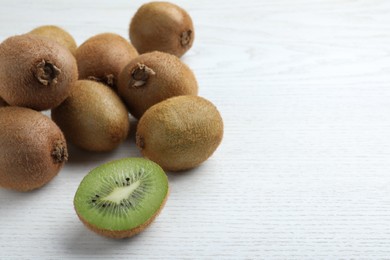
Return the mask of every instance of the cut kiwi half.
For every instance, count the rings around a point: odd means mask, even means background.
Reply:
[[[124,158],[104,164],[94,169],[88,174],[84,178],[79,186],[74,199],[74,205],[76,212],[80,219],[88,228],[97,233],[104,236],[114,238],[123,238],[130,237],[140,232],[150,225],[159,213],[165,204],[168,195],[169,189],[167,176],[160,166],[153,162],[142,158]]]

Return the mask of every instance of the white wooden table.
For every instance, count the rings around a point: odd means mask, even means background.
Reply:
[[[71,160],[55,179],[42,189],[26,194],[0,189],[0,259],[390,259],[390,0],[292,0],[212,1],[175,1],[190,12],[195,24],[196,36],[195,45],[182,59],[194,70],[200,85],[200,94],[215,103],[223,115],[225,126],[224,140],[214,156],[200,167],[182,174],[169,174],[171,194],[166,206],[153,225],[143,233],[130,239],[118,241],[100,237],[83,227],[73,210],[72,199],[79,183],[87,172],[98,165],[116,158],[140,155],[131,137],[115,152],[104,154],[86,153],[71,147]],[[103,32],[114,32],[126,37],[130,18],[143,1],[118,0],[58,1],[2,1],[0,5],[0,42],[11,35],[24,33],[39,25],[50,24],[60,25],[73,34],[79,44],[92,35]]]

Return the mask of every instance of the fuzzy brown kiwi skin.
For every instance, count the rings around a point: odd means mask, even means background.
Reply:
[[[46,37],[57,42],[65,47],[74,55],[75,55],[77,47],[77,44],[71,34],[70,34],[62,28],[54,25],[45,25],[36,28],[29,32],[31,34],[42,36]]]
[[[169,53],[180,57],[192,47],[195,35],[192,19],[186,11],[177,5],[167,2],[150,2],[141,6],[133,17],[130,24],[129,33],[131,41],[140,54],[153,51],[160,51]]]
[[[69,95],[70,87],[78,78],[76,61],[72,54],[67,49],[56,42],[45,37],[28,34],[23,35],[15,36],[6,39],[0,46],[0,95],[9,105],[27,107],[36,110],[44,110],[49,109],[58,105]]]
[[[168,191],[160,207],[153,216],[146,221],[146,222],[139,226],[135,228],[128,230],[117,231],[104,229],[100,229],[100,228],[87,222],[83,217],[76,212],[79,218],[86,227],[92,231],[102,236],[108,237],[110,238],[119,239],[128,238],[138,234],[151,225],[151,224],[161,212],[165,205],[169,195],[170,191],[168,188]]]
[[[129,111],[135,118],[139,119],[151,106],[171,97],[183,95],[198,95],[198,85],[194,74],[191,69],[178,58],[176,56],[166,53],[156,51],[143,54],[134,59],[124,68],[119,76],[118,87],[118,92],[128,106]]]
[[[101,82],[115,89],[117,88],[117,79],[122,69],[134,58],[139,55],[138,54],[137,50],[125,39],[119,35],[112,33],[103,33],[94,36],[85,41],[76,51],[76,56],[80,79],[87,79]]]
[[[114,149],[125,140],[128,134],[130,125],[129,121],[128,112],[124,104],[114,91],[107,86],[98,82],[87,80],[80,80],[75,83],[69,96],[63,103],[51,111],[51,117],[63,131],[68,141],[81,148],[89,151],[102,152],[110,151]]]
[[[1,127],[0,136],[0,186],[9,189],[20,191],[28,191],[39,188],[47,183],[56,176],[68,158],[66,142],[63,134],[56,124],[46,116],[39,112],[27,108],[10,106],[0,108],[0,123]]]
[[[184,171],[198,166],[210,157],[221,143],[223,136],[223,121],[221,115],[213,104],[209,101],[201,97],[195,96],[180,96],[168,99],[153,106],[148,110],[145,113],[138,123],[136,135],[136,143],[145,157],[157,163],[166,171]]]

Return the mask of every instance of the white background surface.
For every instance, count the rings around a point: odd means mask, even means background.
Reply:
[[[201,95],[214,102],[222,114],[225,122],[225,136],[222,144],[213,156],[199,168],[180,174],[169,174],[171,193],[166,206],[153,225],[141,234],[130,239],[117,241],[98,236],[83,227],[73,210],[72,201],[79,182],[88,171],[100,164],[116,158],[140,155],[131,138],[113,153],[101,154],[86,153],[71,147],[71,160],[55,179],[42,189],[26,194],[0,189],[0,259],[257,259],[390,259],[390,0],[299,0],[203,1],[175,1],[190,12],[195,24],[196,38],[194,46],[182,59],[194,70],[199,82]],[[114,32],[126,37],[130,18],[143,1],[75,1],[0,1],[0,42],[11,35],[24,33],[42,24],[57,24],[68,30],[80,44],[89,37],[102,32]]]

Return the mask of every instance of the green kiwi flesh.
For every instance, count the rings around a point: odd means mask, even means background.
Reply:
[[[166,53],[155,51],[148,53],[142,54],[131,61],[122,71],[119,77],[118,88],[118,92],[125,102],[131,114],[138,119],[142,116],[145,111],[155,104],[171,97],[183,95],[198,95],[198,85],[194,74],[191,69],[178,58],[176,56]]]
[[[125,140],[128,134],[130,125],[128,112],[125,105],[113,90],[104,84],[98,82],[87,80],[80,80],[75,83],[69,96],[62,104],[52,110],[51,117],[63,131],[68,141],[81,148],[91,151],[99,152],[110,151],[114,149]]]
[[[27,108],[9,106],[0,108],[0,123],[1,127],[0,136],[0,186],[6,188],[21,191],[29,191],[41,187],[50,181],[60,170],[68,158],[67,148],[65,139],[61,131],[53,121],[49,118],[41,113]]]
[[[72,35],[70,34],[62,28],[59,27],[54,25],[45,25],[36,28],[29,32],[31,34],[42,36],[46,37],[57,42],[65,47],[74,55],[75,55],[77,47],[77,44]]]
[[[191,48],[194,40],[194,27],[190,15],[182,8],[174,4],[167,2],[152,2],[142,5],[137,11],[130,22],[129,34],[131,41],[140,54],[153,51],[160,51],[169,53],[180,57]]]
[[[70,91],[70,87],[78,78],[76,61],[72,54],[64,47],[56,42],[45,37],[29,34],[10,37],[0,44],[0,95],[10,106],[19,106],[31,108],[35,110],[44,110],[49,109],[58,105],[67,97]]]
[[[181,96],[168,99],[153,106],[147,110],[138,123],[136,135],[136,142],[142,153],[145,157],[159,164],[164,170],[171,171],[180,171],[189,169],[197,166],[209,158],[217,148],[221,142],[223,135],[223,122],[220,114],[214,105],[209,101],[201,97],[195,96]]]
[[[82,222],[91,230],[101,235],[113,238],[123,238],[132,236],[140,232],[148,226],[155,218],[164,206],[168,196],[169,189],[167,176],[160,166],[151,161],[141,158],[124,158],[101,165],[94,169],[85,176],[78,188],[74,198],[74,206],[77,214]]]
[[[122,69],[134,58],[138,56],[138,52],[130,43],[130,42],[121,36],[113,33],[103,33],[94,36],[85,41],[76,51],[76,56],[80,79],[87,79],[101,82],[115,89],[117,88],[117,79]]]

